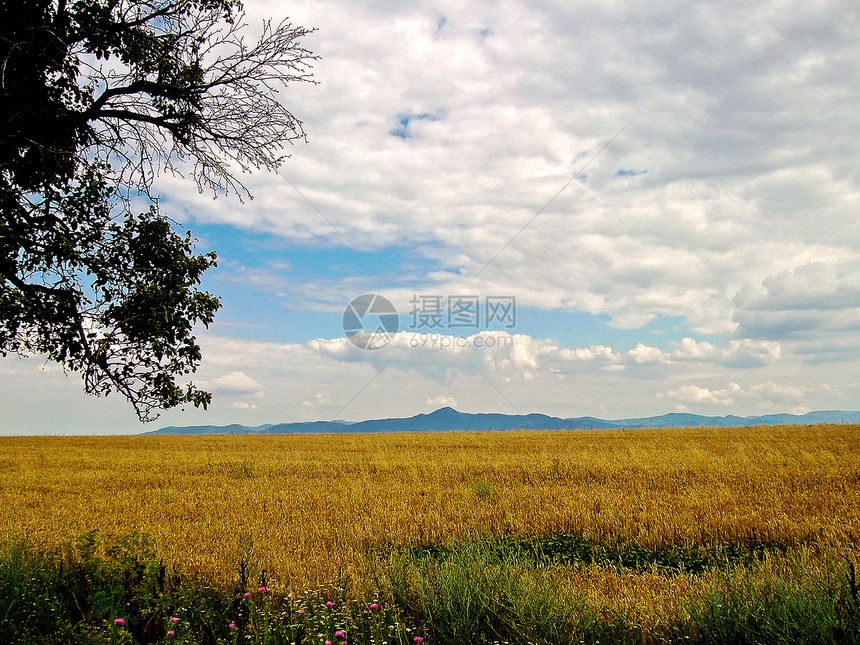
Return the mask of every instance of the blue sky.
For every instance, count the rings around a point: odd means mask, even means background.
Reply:
[[[313,70],[318,84],[290,85],[281,98],[303,122],[309,142],[292,146],[278,174],[261,172],[241,176],[254,199],[199,193],[187,177],[160,176],[163,210],[195,233],[201,250],[216,249],[221,262],[204,283],[225,305],[212,328],[198,333],[205,357],[195,380],[215,393],[211,410],[170,411],[144,428],[121,399],[83,396],[79,379],[37,358],[1,360],[0,433],[130,433],[166,426],[409,416],[448,404],[468,412],[541,412],[562,416],[633,417],[676,411],[737,415],[860,408],[860,125],[860,11],[854,3],[522,2],[317,2],[246,2],[251,33],[268,17],[318,28],[303,44],[320,56]],[[409,329],[411,299],[466,296],[516,301],[516,325],[424,330],[462,338],[460,346],[428,346]],[[343,335],[343,313],[352,299],[371,292],[388,298],[400,314],[400,333],[381,349],[362,350]]]

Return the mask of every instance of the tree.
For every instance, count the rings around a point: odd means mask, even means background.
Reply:
[[[20,0],[0,4],[0,299],[0,354],[42,355],[83,376],[85,392],[99,396],[117,392],[128,398],[142,422],[156,418],[160,410],[188,403],[206,408],[212,395],[183,380],[198,367],[202,353],[193,334],[195,324],[209,325],[221,301],[198,287],[204,272],[217,263],[215,253],[197,253],[194,238],[162,213],[152,182],[164,171],[191,175],[200,189],[251,197],[236,175],[256,168],[276,169],[283,159],[283,145],[304,138],[301,123],[278,101],[278,91],[293,81],[311,81],[310,66],[314,56],[299,43],[309,30],[286,23],[264,25],[258,40],[246,44],[244,14],[237,0]]]

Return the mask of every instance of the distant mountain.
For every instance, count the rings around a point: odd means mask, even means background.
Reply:
[[[621,419],[610,421],[592,417],[569,418],[565,419],[540,414],[512,415],[493,413],[461,413],[447,406],[431,413],[404,418],[389,418],[350,423],[343,421],[323,421],[268,424],[252,427],[235,424],[224,426],[193,426],[179,427],[171,426],[145,433],[152,435],[279,434],[373,433],[463,431],[503,431],[519,429],[546,430],[683,427],[732,427],[764,425],[834,423],[860,423],[860,411],[817,411],[802,415],[782,414],[742,417],[730,415],[718,417],[679,413],[672,413],[653,417]]]
[[[317,421],[313,422],[304,422],[284,423],[272,425],[260,431],[259,434],[282,434],[305,433],[334,433],[343,432],[351,425],[340,421]]]
[[[155,431],[147,432],[141,434],[176,435],[201,435],[224,434],[258,434],[263,432],[272,424],[266,424],[261,426],[251,427],[235,424],[224,426],[215,426],[211,425],[178,427],[172,426],[165,427]]]
[[[758,416],[740,417],[732,415],[718,417],[681,413],[672,413],[654,417],[621,419],[612,422],[620,427],[633,428],[686,427],[735,427],[763,425],[804,424],[829,423],[860,423],[860,412],[831,410],[811,412],[802,415],[784,414],[773,414]]]

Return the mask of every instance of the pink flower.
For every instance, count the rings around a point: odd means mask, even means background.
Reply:
[[[303,616],[305,615],[305,611],[304,609],[300,609],[298,613],[298,615]]]
[[[175,635],[174,631],[168,631],[167,634],[168,637],[173,637]]]
[[[344,632],[341,630],[339,630],[334,633],[335,637],[342,637],[344,636]]]
[[[326,640],[325,643],[325,645],[332,645],[332,642],[330,640]]]
[[[327,602],[326,605],[327,608],[331,608],[333,605],[333,603],[331,602]]]
[[[379,608],[377,604],[374,603],[370,605],[370,609],[374,611],[378,610]]]
[[[170,622],[174,622],[172,623],[178,622],[179,619],[176,617],[171,617],[170,620]]]
[[[245,598],[250,598],[252,596],[251,592],[246,592],[244,595]]]
[[[235,623],[232,623],[232,622],[228,625],[229,629],[234,629],[236,627]]]
[[[423,642],[423,638],[419,636],[415,636],[417,637],[414,637],[413,642],[418,643],[419,643]]]
[[[124,619],[120,618],[119,618],[115,620],[115,624],[121,626],[125,624],[125,623]]]
[[[267,588],[265,587],[259,587],[257,591],[262,594],[267,592]]]

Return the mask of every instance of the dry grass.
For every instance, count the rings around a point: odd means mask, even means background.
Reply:
[[[5,510],[0,526],[0,537],[50,544],[71,540],[90,529],[117,534],[139,531],[151,535],[166,558],[224,579],[232,577],[236,563],[244,557],[257,566],[267,566],[278,583],[297,591],[340,576],[360,574],[363,553],[371,546],[443,543],[477,537],[542,535],[562,531],[601,541],[626,540],[645,546],[707,544],[751,540],[853,551],[860,534],[860,425],[727,429],[295,436],[0,438],[0,492]],[[580,571],[581,583],[635,599],[646,589],[668,598],[695,582],[683,577],[672,580],[616,572]]]

